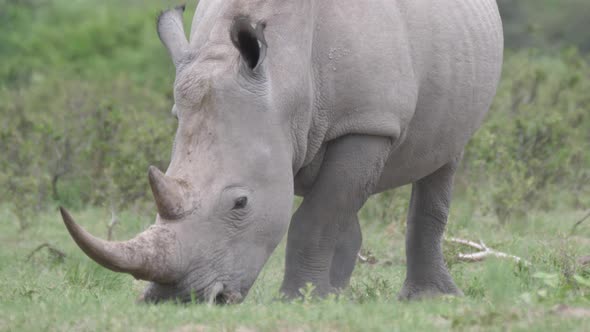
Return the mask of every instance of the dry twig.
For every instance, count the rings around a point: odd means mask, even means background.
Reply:
[[[376,264],[377,262],[377,260],[375,256],[369,251],[367,250],[363,255],[364,250],[362,250],[358,252],[357,257],[360,263],[372,264]]]
[[[28,255],[26,261],[30,261],[33,256],[38,252],[44,248],[47,248],[50,253],[51,254],[56,257],[59,261],[63,261],[63,260],[66,256],[66,254],[60,250],[54,247],[48,243],[43,243],[37,247]]]
[[[528,266],[533,265],[526,260],[525,260],[520,257],[497,251],[486,246],[484,242],[480,240],[480,242],[478,243],[468,240],[457,238],[448,238],[447,241],[453,243],[464,245],[478,250],[480,251],[474,253],[468,254],[458,253],[458,259],[462,261],[469,262],[479,262],[484,260],[490,256],[501,258],[508,258]]]
[[[366,263],[368,260],[368,258],[362,255],[360,251],[357,255],[358,258],[361,263]]]
[[[590,218],[590,212],[589,212],[572,226],[570,233],[570,236],[574,234],[577,228],[578,227],[586,220],[589,218]]]

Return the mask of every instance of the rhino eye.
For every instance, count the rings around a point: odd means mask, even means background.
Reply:
[[[247,197],[243,196],[238,198],[234,201],[234,205],[233,210],[242,209],[247,205],[247,201],[248,201]]]

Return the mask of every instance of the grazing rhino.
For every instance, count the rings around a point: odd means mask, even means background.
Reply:
[[[65,223],[76,244],[92,259],[107,268],[151,282],[142,296],[145,301],[198,299],[218,303],[236,303],[245,297],[266,261],[288,229],[285,276],[280,291],[289,298],[297,297],[305,283],[312,283],[319,297],[347,286],[362,242],[357,213],[370,195],[412,183],[406,240],[407,275],[399,298],[411,299],[440,294],[460,294],[443,261],[441,242],[450,204],[453,178],[466,143],[481,124],[491,104],[499,80],[503,55],[503,35],[496,0],[203,0],[198,3],[189,42],[183,29],[182,6],[165,12],[158,18],[158,32],[176,67],[173,114],[179,121],[170,163],[165,175],[153,166],[149,170],[149,180],[158,211],[155,224],[132,240],[111,243],[92,236],[74,222],[65,209],[60,210]],[[301,205],[291,217],[294,194],[304,198]]]

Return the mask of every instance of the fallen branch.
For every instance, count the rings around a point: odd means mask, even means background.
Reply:
[[[571,227],[570,236],[572,236],[574,234],[577,228],[578,227],[586,220],[589,218],[590,218],[590,212],[587,213],[587,214],[574,224],[572,228]]]
[[[497,251],[486,246],[484,242],[480,240],[480,242],[478,243],[468,240],[457,238],[447,238],[446,241],[463,245],[479,250],[479,251],[474,253],[468,254],[459,253],[457,257],[459,260],[467,262],[479,262],[484,260],[488,257],[491,256],[499,258],[506,258],[511,259],[519,263],[529,266],[533,265],[526,260],[525,260],[520,257],[502,252]]]
[[[368,261],[368,257],[362,255],[360,251],[357,255],[360,262],[363,263],[367,263]]]
[[[376,258],[370,251],[366,251],[365,255],[363,255],[363,251],[365,250],[362,250],[358,252],[357,257],[360,263],[372,264],[376,264],[377,263],[377,259]]]
[[[66,256],[66,254],[60,250],[54,247],[48,243],[43,243],[34,249],[27,257],[26,261],[30,261],[33,256],[38,252],[44,248],[47,248],[50,253],[51,254],[56,257],[59,261],[63,261]]]

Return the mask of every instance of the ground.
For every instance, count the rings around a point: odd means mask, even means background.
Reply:
[[[569,208],[547,212],[531,211],[528,215],[512,217],[502,224],[492,215],[478,213],[470,200],[460,197],[454,202],[447,235],[484,242],[491,248],[519,256],[531,262],[531,268],[506,259],[491,258],[479,263],[463,263],[455,258],[459,252],[470,253],[470,249],[445,242],[445,253],[451,273],[466,296],[459,298],[450,297],[409,303],[397,301],[396,295],[403,282],[405,267],[403,213],[391,214],[387,197],[374,198],[361,213],[364,237],[363,252],[368,261],[357,265],[350,287],[338,297],[320,300],[309,297],[299,301],[287,303],[277,300],[283,270],[284,242],[275,252],[261,274],[245,302],[241,305],[218,307],[203,305],[139,305],[134,302],[144,284],[128,276],[108,271],[89,260],[76,246],[67,233],[56,210],[46,211],[25,230],[21,230],[7,206],[0,208],[0,331],[242,331],[383,331],[468,330],[540,330],[582,331],[590,325],[590,267],[576,263],[577,258],[590,254],[590,220],[580,224],[570,236],[572,226],[588,212]],[[120,222],[114,229],[115,239],[126,239],[150,224],[149,212],[127,211],[119,213]],[[96,207],[73,212],[78,222],[97,235],[106,236],[110,212],[108,208]],[[50,244],[31,255],[34,249],[44,243]],[[66,254],[63,258],[51,248]]]

